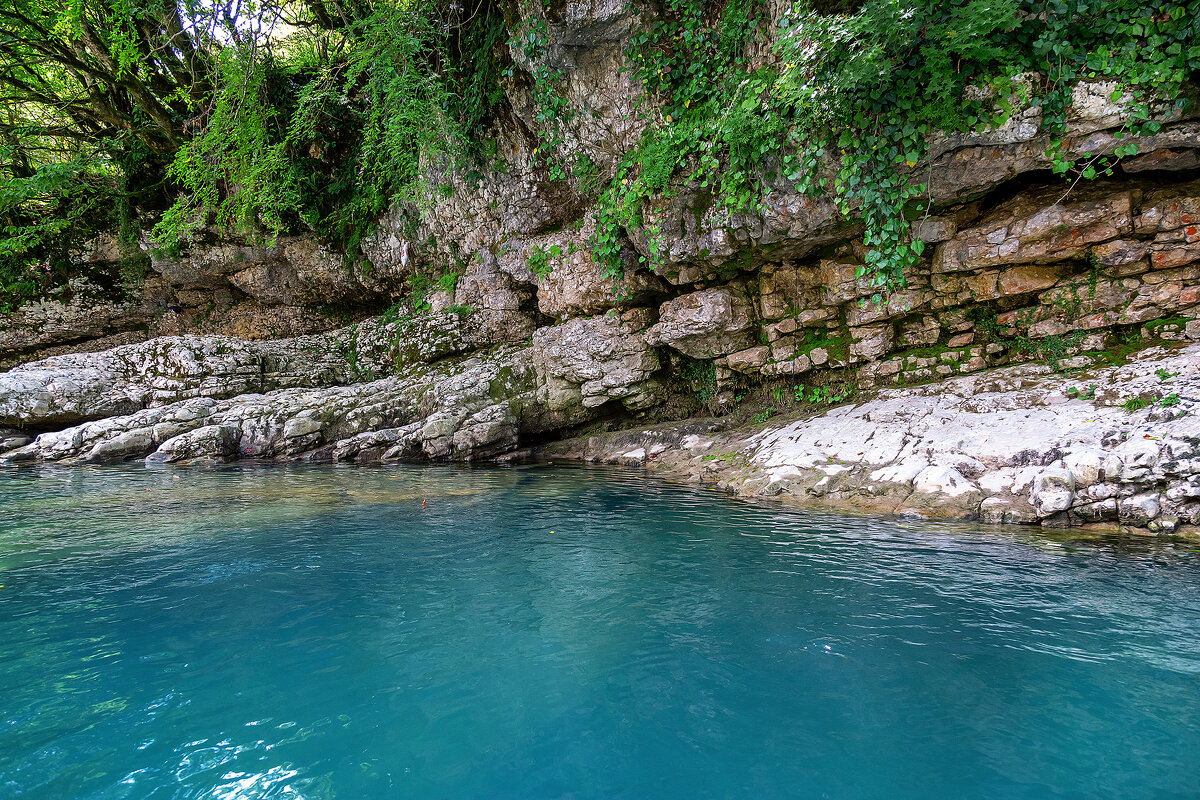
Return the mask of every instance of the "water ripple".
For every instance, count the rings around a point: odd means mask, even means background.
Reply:
[[[25,470],[0,474],[0,798],[578,798],[835,797],[839,798],[1060,797],[1200,797],[1192,755],[1200,746],[1200,556],[1189,542],[986,529],[963,525],[797,513],[613,470],[537,466],[507,469],[278,467],[246,464],[211,470],[97,468]]]

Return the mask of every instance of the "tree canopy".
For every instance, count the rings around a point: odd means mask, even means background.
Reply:
[[[397,199],[418,205],[430,195],[423,168],[441,155],[461,170],[506,101],[504,86],[526,85],[537,112],[533,124],[552,179],[590,164],[568,166],[557,154],[574,111],[562,89],[565,75],[545,62],[553,7],[530,0],[267,0],[0,0],[0,309],[66,288],[73,275],[72,249],[98,231],[118,231],[130,280],[136,277],[145,240],[168,247],[203,230],[270,237],[289,230],[312,230],[352,255],[372,222]],[[864,219],[871,275],[883,291],[902,283],[922,244],[910,241],[907,214],[925,189],[908,171],[925,153],[925,138],[934,130],[972,130],[1003,123],[1016,103],[1040,103],[1048,131],[1063,132],[1073,83],[1082,79],[1114,78],[1131,103],[1129,136],[1152,129],[1151,103],[1186,104],[1184,86],[1200,72],[1200,0],[796,0],[779,19],[769,20],[766,0],[633,0],[638,19],[626,53],[629,70],[642,85],[653,124],[640,143],[588,189],[600,207],[594,253],[616,274],[622,269],[622,231],[641,223],[641,207],[681,176],[711,189],[717,202],[742,212],[761,202],[771,180],[782,176],[804,193],[833,192],[844,212]],[[1084,178],[1110,171],[1120,152],[1077,165],[1050,148],[1056,170]],[[835,181],[818,176],[818,166],[833,152],[842,163]],[[771,58],[753,60],[758,42],[774,41]],[[1020,73],[1042,76],[1031,84],[1013,80]],[[514,54],[531,72],[517,76]]]
[[[463,40],[464,22],[487,23],[499,14],[484,3],[467,13],[457,4],[417,0],[71,0],[8,0],[0,9],[0,282],[15,296],[31,296],[68,276],[71,247],[91,232],[120,229],[130,254],[140,234],[154,225],[158,242],[170,243],[209,223],[229,232],[273,234],[299,225],[324,231],[339,239],[351,235],[419,180],[418,154],[437,151],[459,130],[447,123],[449,55]],[[42,270],[27,270],[34,255]]]

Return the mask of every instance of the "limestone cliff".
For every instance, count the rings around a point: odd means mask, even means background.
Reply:
[[[346,259],[311,236],[284,237],[272,246],[201,239],[175,257],[150,252],[150,274],[135,297],[116,296],[80,281],[69,301],[28,303],[0,322],[0,448],[7,462],[146,459],[166,462],[247,458],[479,460],[519,452],[558,438],[757,405],[761,423],[806,397],[854,402],[752,438],[724,433],[663,442],[573,445],[555,452],[638,462],[681,448],[699,465],[737,461],[736,478],[756,493],[787,494],[813,502],[1055,524],[1108,520],[1163,530],[1200,523],[1200,460],[1188,411],[1196,400],[1196,346],[1200,336],[1200,120],[1164,109],[1158,133],[1135,138],[1139,151],[1110,176],[1072,186],[1051,173],[1050,135],[1033,105],[987,133],[933,137],[919,165],[929,196],[913,234],[927,245],[905,288],[872,303],[860,222],[826,197],[811,197],[783,177],[775,178],[760,208],[734,214],[681,176],[624,236],[621,277],[603,269],[593,249],[598,215],[594,176],[551,175],[537,155],[535,105],[527,82],[506,86],[513,117],[495,127],[498,154],[489,171],[469,175],[429,163],[430,181],[446,188],[429,210],[395,206],[366,240],[363,259]],[[577,110],[564,124],[561,158],[584,158],[606,179],[659,111],[643,105],[622,66],[634,20],[623,3],[570,3],[549,26],[551,41],[542,58],[563,76],[565,94]],[[1076,86],[1062,152],[1076,157],[1105,151],[1128,139],[1126,110],[1103,81]],[[79,258],[101,268],[117,259],[115,244],[102,239]],[[938,442],[939,428],[969,428],[952,447]],[[1067,448],[1061,436],[1090,426],[1096,430]],[[817,446],[827,436],[841,437],[834,453]],[[880,430],[900,437],[879,451]]]

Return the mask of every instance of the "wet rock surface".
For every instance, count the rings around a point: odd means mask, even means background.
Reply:
[[[642,465],[653,471],[753,497],[772,497],[805,506],[864,512],[909,513],[935,517],[966,517],[994,523],[1037,523],[1047,526],[1101,524],[1168,533],[1200,527],[1200,345],[1181,348],[1148,348],[1124,365],[1090,370],[1067,378],[1040,364],[1011,367],[907,389],[886,390],[864,403],[841,406],[784,424],[769,424],[761,429],[725,430],[720,420],[696,420],[675,425],[582,438],[546,445],[543,456]],[[1088,400],[1077,396],[1079,386],[1096,386]]]

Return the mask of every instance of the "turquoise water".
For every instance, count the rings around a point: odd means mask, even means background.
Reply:
[[[749,504],[620,472],[562,467],[482,470],[257,467],[204,471],[88,469],[0,473],[0,798],[1124,798],[1196,798],[1200,790],[1200,545],[1143,540],[1046,538],[1039,533],[805,514]]]

